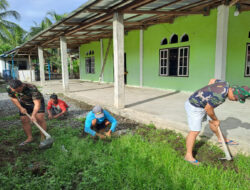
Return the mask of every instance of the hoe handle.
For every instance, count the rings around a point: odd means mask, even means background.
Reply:
[[[51,138],[51,137],[39,124],[35,121],[32,122],[39,128],[39,129],[46,137],[47,138]],[[26,116],[28,116],[31,121],[31,116],[27,113],[26,112]]]
[[[220,126],[218,126],[218,130],[222,143],[222,144],[227,161],[228,160],[232,160],[232,158],[230,154],[227,146],[225,142],[224,138],[220,129]]]

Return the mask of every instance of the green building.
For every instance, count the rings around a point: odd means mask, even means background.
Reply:
[[[209,79],[214,78],[220,78],[228,81],[233,84],[246,85],[250,85],[250,11],[246,11],[238,13],[237,7],[222,6],[211,10],[208,16],[200,15],[191,15],[178,17],[171,23],[156,24],[145,29],[141,29],[125,32],[124,41],[124,55],[125,83],[131,86],[146,87],[187,91],[193,91],[208,83]],[[109,39],[107,38],[100,41],[91,42],[80,46],[80,80],[99,81],[103,63],[107,50]],[[114,83],[114,72],[113,41],[109,49],[103,74],[102,82]]]

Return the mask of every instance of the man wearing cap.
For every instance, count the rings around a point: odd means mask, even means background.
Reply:
[[[85,127],[84,131],[94,137],[97,136],[102,139],[104,139],[107,137],[105,136],[110,137],[112,132],[114,132],[116,128],[117,124],[117,122],[115,118],[107,111],[102,109],[99,105],[97,105],[88,113],[85,122]],[[105,130],[111,123],[111,126],[109,130],[105,134],[105,135],[102,134]]]
[[[48,118],[51,119],[55,119],[66,115],[69,106],[62,100],[57,98],[59,97],[55,94],[52,94],[50,97],[50,101],[49,99],[47,108],[48,114]]]
[[[19,80],[10,80],[8,85],[6,89],[11,99],[11,100],[16,106],[19,110],[20,119],[21,119],[24,131],[27,137],[25,141],[20,144],[20,146],[23,146],[33,141],[31,127],[29,117],[25,114],[30,114],[31,116],[31,120],[33,121],[37,121],[40,126],[46,131],[46,122],[44,118],[45,109],[45,105],[43,96],[34,85],[26,83],[23,83]],[[41,141],[45,138],[43,134],[41,132]]]
[[[196,138],[200,132],[202,126],[202,122],[206,120],[206,116],[208,115],[208,117],[210,128],[215,134],[218,138],[218,142],[221,143],[220,136],[218,132],[218,127],[221,123],[215,114],[214,109],[221,104],[228,98],[231,101],[238,101],[244,103],[246,98],[248,98],[250,94],[250,88],[246,86],[239,87],[239,86],[230,86],[228,82],[223,81],[215,79],[211,79],[208,85],[198,90],[189,97],[185,104],[185,108],[187,113],[188,124],[190,129],[190,131],[186,139],[186,145],[187,151],[185,156],[185,160],[195,165],[199,165],[199,163],[193,156],[193,148]],[[225,142],[229,145],[237,145],[239,144],[231,140],[225,138]]]

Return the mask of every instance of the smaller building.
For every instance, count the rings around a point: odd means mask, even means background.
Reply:
[[[26,56],[16,55],[16,52],[17,48],[16,48],[12,50],[4,53],[5,54],[0,55],[0,77],[6,79],[4,80],[8,80],[12,78],[16,78],[21,80],[24,81],[34,81],[35,79],[35,73],[34,69],[29,63],[29,58]]]

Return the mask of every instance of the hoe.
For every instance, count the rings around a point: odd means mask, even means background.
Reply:
[[[222,144],[224,151],[226,157],[224,158],[219,158],[222,160],[228,160],[228,161],[232,160],[232,156],[231,156],[228,148],[225,142],[224,138],[220,129],[220,126],[218,126],[218,130],[220,137],[222,141]]]
[[[51,147],[53,143],[53,139],[51,137],[38,123],[34,121],[34,123],[38,128],[46,137],[46,139],[40,143],[39,148],[42,149],[50,148]],[[29,117],[30,120],[31,118],[32,117],[28,114],[25,114]]]

